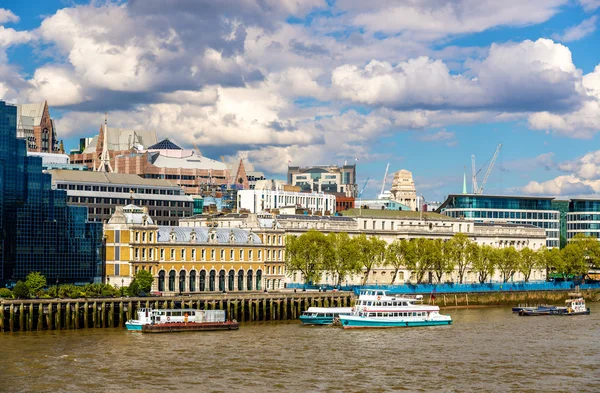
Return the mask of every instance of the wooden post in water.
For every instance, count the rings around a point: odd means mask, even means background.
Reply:
[[[265,297],[262,302],[263,304],[263,321],[266,321],[267,317],[267,306],[266,308],[267,302]]]
[[[101,312],[102,314],[101,313],[102,328],[106,328],[106,302],[104,301],[102,303]]]
[[[241,302],[241,307],[240,313],[241,311],[241,317],[239,319],[240,322],[245,322],[245,303],[246,303],[245,299],[242,299]]]
[[[457,295],[454,295],[455,301],[455,306],[457,306]]]
[[[28,320],[28,329],[29,331],[33,331],[34,330],[33,327],[34,321],[33,323],[34,317],[34,310],[33,303],[30,303],[29,307]]]
[[[83,308],[83,321],[84,327],[85,329],[89,328],[88,318],[89,306],[87,299],[84,303]]]
[[[10,307],[9,312],[9,331],[12,332],[14,331],[14,304],[10,304],[9,307]]]
[[[48,305],[48,313],[46,316],[46,318],[48,330],[53,330],[53,305],[54,304],[50,303]]]
[[[71,317],[70,302],[68,302],[66,303],[65,314],[65,326],[67,330],[70,329],[71,329]]]
[[[128,307],[127,314],[128,318],[126,319],[134,319],[133,317],[134,313],[133,309],[133,305],[132,301],[129,301],[128,303]]]
[[[0,304],[0,333],[3,332],[4,332],[4,305],[2,304]]]
[[[465,294],[466,303],[467,307],[469,305],[469,301],[468,294]]]
[[[121,298],[121,300],[119,303],[119,327],[123,327],[124,325],[124,318],[125,314],[124,309],[124,304]]]
[[[79,311],[79,302],[78,300],[75,304],[74,319],[73,317],[74,323],[74,329],[79,329],[80,324]]]
[[[248,301],[248,321],[251,322],[253,321],[253,312],[252,301],[250,298]]]
[[[21,303],[19,307],[19,330],[23,332],[24,331],[26,326],[25,323],[25,311],[24,303]]]
[[[43,330],[43,323],[44,319],[43,314],[43,305],[44,304],[40,303],[38,305],[38,320],[36,329],[39,331]],[[1,332],[1,328],[0,330]]]
[[[57,330],[61,330],[62,326],[62,303],[59,301],[57,304],[57,308],[55,325],[55,329]]]

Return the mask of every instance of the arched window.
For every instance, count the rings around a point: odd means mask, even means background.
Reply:
[[[160,292],[164,292],[165,290],[165,272],[166,271],[162,270],[159,272],[158,285],[158,291]]]
[[[225,272],[224,270],[220,270],[219,275],[219,291],[221,292],[225,291]]]
[[[199,281],[199,291],[205,291],[206,289],[206,272],[207,271],[203,270],[200,272]]]
[[[243,290],[244,286],[244,282],[243,280],[244,274],[243,270],[240,269],[238,272],[238,290]]]
[[[234,289],[234,278],[235,274],[234,270],[230,270],[228,274],[228,289],[229,291],[233,291]]]
[[[181,293],[185,292],[185,286],[186,272],[183,270],[181,270],[179,276],[179,292]]]
[[[262,288],[262,272],[261,270],[257,270],[256,277],[256,290],[261,290]]]
[[[247,286],[248,290],[252,290],[253,286],[253,271],[251,270],[250,269],[247,273]]]
[[[215,291],[215,280],[216,274],[215,270],[211,270],[209,276],[209,291]]]
[[[174,290],[175,292],[175,276],[176,274],[174,270],[171,270],[169,273],[169,291],[173,292]]]
[[[189,291],[191,292],[195,292],[196,290],[196,272],[197,271],[193,270],[190,272],[189,281]]]

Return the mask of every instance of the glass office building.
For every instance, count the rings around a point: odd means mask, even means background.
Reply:
[[[552,202],[554,198],[548,197],[529,197],[458,194],[449,196],[437,211],[448,216],[477,222],[527,224],[546,229],[546,246],[550,248],[560,246],[560,212],[554,208]]]
[[[567,214],[567,239],[569,240],[577,234],[581,234],[598,238],[600,238],[600,200],[578,199],[571,199],[569,202],[569,211]]]
[[[68,206],[66,190],[51,190],[51,176],[42,172],[42,159],[38,157],[27,157],[26,140],[16,138],[17,108],[0,101],[0,187],[2,191],[0,196],[0,285],[12,284],[18,280],[23,280],[31,271],[38,271],[45,275],[51,284],[58,280],[62,283],[86,283],[98,280],[102,277],[102,224],[87,222],[87,209],[83,207]]]

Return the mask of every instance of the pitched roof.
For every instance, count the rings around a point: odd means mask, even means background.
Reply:
[[[52,176],[53,184],[57,181],[78,182],[124,184],[133,186],[136,185],[151,186],[168,187],[178,187],[177,185],[168,180],[158,179],[146,179],[134,174],[112,173],[105,172],[87,171],[59,170],[52,170],[48,171]]]
[[[145,147],[157,144],[158,140],[157,139],[156,131],[139,130],[111,127],[107,127],[107,138],[108,150],[114,150],[119,151],[128,150],[136,144],[140,144]],[[98,136],[97,134],[86,148],[83,153],[95,153],[98,140]]]
[[[182,148],[177,145],[169,140],[170,139],[166,138],[165,139],[147,148],[149,150],[182,150]]]

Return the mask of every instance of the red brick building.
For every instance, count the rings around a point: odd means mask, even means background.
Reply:
[[[63,154],[64,150],[61,142],[58,142],[54,121],[50,116],[47,101],[39,103],[34,103],[17,105],[17,137],[27,139],[27,151],[32,152],[56,153]]]

